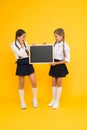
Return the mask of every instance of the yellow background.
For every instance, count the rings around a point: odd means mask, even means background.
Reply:
[[[60,128],[60,130],[70,129],[86,129],[87,127],[81,119],[85,120],[87,115],[86,110],[87,106],[83,105],[83,101],[87,105],[87,59],[86,61],[87,51],[87,0],[51,0],[14,0],[16,1],[8,0],[1,0],[0,3],[0,60],[0,102],[1,113],[6,113],[1,116],[2,120],[1,130],[5,129],[5,130],[9,129],[13,130],[19,128],[24,128],[32,130],[36,128],[42,130],[46,129],[51,130]],[[51,77],[48,76],[49,69],[50,65],[34,65],[38,87],[38,96],[40,104],[39,110],[35,111],[33,110],[29,112],[24,113],[18,109],[18,112],[17,109],[19,106],[16,106],[16,103],[19,103],[18,90],[18,79],[15,75],[16,64],[15,63],[15,58],[11,49],[10,44],[15,40],[15,34],[16,30],[20,28],[24,29],[27,33],[27,40],[30,45],[32,43],[41,44],[44,42],[53,43],[54,41],[53,31],[59,27],[64,28],[65,32],[65,39],[69,45],[71,50],[71,62],[67,65],[70,73],[63,81],[63,91],[61,99],[60,113],[52,112],[47,108],[47,104],[52,97],[51,92]],[[25,96],[26,102],[31,104],[32,93],[31,88],[31,84],[26,76],[25,85]],[[23,125],[19,127],[18,122],[20,119],[15,115],[17,114],[22,115],[25,119],[25,114],[27,117],[27,113],[28,113],[31,118],[29,119],[26,118],[25,121],[26,126]],[[34,117],[34,113],[37,116],[42,114],[42,115],[42,118],[35,119],[36,126],[31,123],[29,127],[28,120],[32,122]],[[69,114],[68,109],[70,111],[72,119],[70,120],[65,118],[67,114],[63,117],[62,111]],[[10,122],[13,118],[12,117],[6,118],[5,116],[9,117],[9,113],[13,114],[14,119],[11,123],[16,125],[11,125]],[[51,116],[44,118],[43,114],[52,114],[52,118]],[[50,128],[46,120],[46,119],[53,123]],[[79,110],[76,120],[74,120],[74,114],[76,115]],[[74,103],[73,107],[72,106],[69,109],[69,104],[71,104]],[[4,122],[4,117],[9,122]],[[73,125],[73,121],[78,121],[78,122]],[[61,118],[56,117],[57,113]],[[65,107],[65,112],[61,109]],[[74,107],[76,111],[71,110]],[[58,121],[60,125],[57,125],[57,119]],[[19,119],[16,123],[16,118]],[[23,121],[21,116],[21,122]],[[47,127],[44,127],[46,123]],[[55,118],[52,120],[50,119]],[[68,121],[70,124],[69,126]],[[42,107],[42,112],[41,110]],[[83,113],[84,110],[84,115]],[[56,124],[55,122],[56,119]],[[80,111],[81,108],[81,112]],[[81,117],[80,116],[81,113]]]

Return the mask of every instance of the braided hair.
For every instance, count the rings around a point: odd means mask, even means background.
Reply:
[[[16,43],[17,37],[19,37],[23,35],[23,34],[27,34],[26,33],[23,29],[18,29],[16,32],[15,39],[15,43],[16,47],[20,50],[20,49]],[[25,50],[27,54],[28,55],[29,55],[29,51],[28,51],[25,43],[24,41]]]
[[[58,28],[54,31],[54,35],[55,33],[59,35],[59,36],[63,36],[63,50],[64,58],[66,56],[65,53],[65,46],[64,42],[65,34],[64,30],[62,28]],[[55,41],[54,46],[56,45],[57,41]]]

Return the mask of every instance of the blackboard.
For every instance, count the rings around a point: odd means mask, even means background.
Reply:
[[[31,64],[44,63],[48,63],[53,62],[53,45],[38,45],[34,46],[30,46],[29,53],[29,57],[30,55],[29,59],[29,63]]]

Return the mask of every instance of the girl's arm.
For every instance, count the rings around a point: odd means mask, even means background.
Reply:
[[[70,49],[68,45],[68,44],[65,43],[65,56],[64,60],[58,62],[54,62],[50,64],[53,66],[55,66],[55,65],[68,63],[70,62]]]
[[[52,62],[51,65],[54,66],[56,65],[68,63],[68,62],[64,60],[62,61],[56,62]]]
[[[26,49],[22,48],[19,50],[16,48],[14,44],[12,44],[11,47],[14,53],[18,55],[19,57],[23,57],[23,55],[25,54],[25,50]]]

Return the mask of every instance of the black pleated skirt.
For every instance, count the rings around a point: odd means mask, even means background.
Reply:
[[[51,65],[49,73],[50,76],[58,78],[59,77],[64,77],[69,73],[67,68],[65,64],[61,64],[53,66]],[[56,59],[53,61],[58,62],[61,60],[56,60]]]
[[[16,75],[21,76],[26,76],[31,74],[34,73],[34,69],[32,64],[29,64],[29,58],[25,58],[21,59],[18,59],[16,63],[17,63],[16,74]]]

